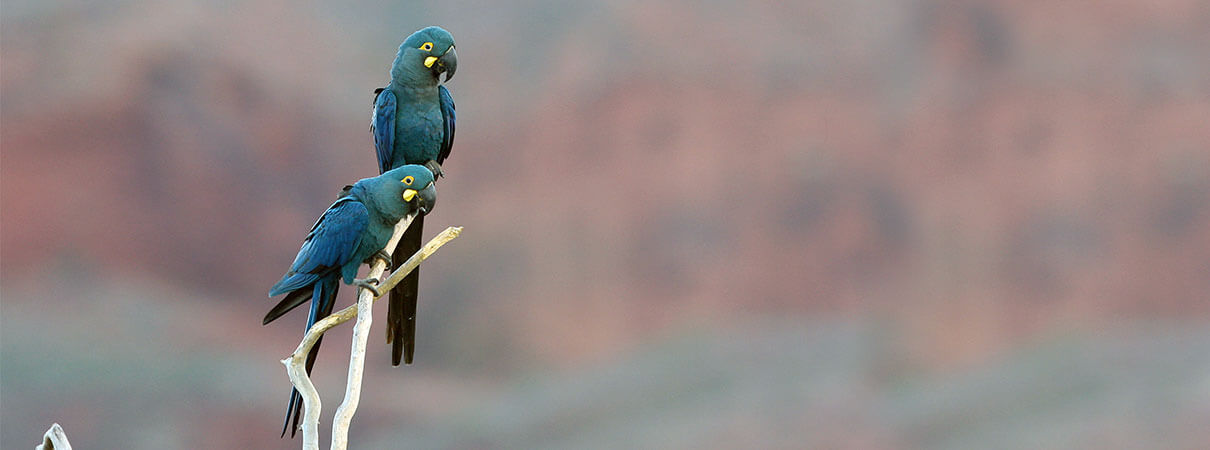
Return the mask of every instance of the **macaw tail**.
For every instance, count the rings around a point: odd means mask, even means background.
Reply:
[[[330,315],[334,306],[339,286],[339,273],[319,279],[313,286],[313,294],[311,300],[311,307],[306,326],[307,332],[318,321]],[[288,429],[292,438],[296,435],[301,420],[303,404],[300,393],[296,390],[292,389],[281,437],[285,436]],[[308,355],[305,364],[306,373],[310,375],[322,341],[322,335],[315,343]]]
[[[397,367],[402,359],[407,365],[412,363],[414,353],[419,273],[419,266],[390,291],[388,307],[387,342],[392,344],[392,364]],[[417,215],[406,230],[392,256],[392,270],[398,269],[407,259],[420,250],[425,215]]]
[[[313,296],[313,291],[312,287],[308,287],[289,292],[286,296],[267,313],[263,320],[263,325],[266,325],[272,321],[288,312],[309,299]]]

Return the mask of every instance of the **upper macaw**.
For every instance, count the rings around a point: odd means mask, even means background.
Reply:
[[[317,321],[331,314],[340,282],[365,287],[378,294],[373,285],[377,280],[355,279],[360,265],[375,257],[390,260],[382,251],[393,233],[395,224],[407,215],[416,214],[418,220],[435,205],[436,193],[433,182],[434,176],[430,170],[421,165],[404,165],[376,177],[359,180],[322,214],[310,231],[289,270],[270,290],[269,297],[288,294],[266,314],[262,323],[267,324],[310,298],[311,305],[306,324],[307,331]],[[289,428],[293,437],[300,421],[301,395],[293,389],[282,434]],[[322,336],[307,355],[306,372],[310,373],[322,340]]]
[[[454,76],[457,66],[457,56],[452,35],[441,27],[431,26],[409,35],[400,46],[390,71],[391,81],[387,86],[375,90],[373,114],[370,127],[374,140],[380,173],[405,164],[424,164],[438,177],[444,176],[440,165],[449,156],[454,137],[456,119],[454,102],[448,90],[441,84],[440,76],[445,73],[445,82]],[[387,332],[387,342],[392,344],[392,365],[399,365],[401,356],[407,364],[413,363],[419,270],[415,270],[392,290],[389,297]],[[394,253],[392,268],[397,268],[421,247],[423,217],[417,217],[406,231]]]

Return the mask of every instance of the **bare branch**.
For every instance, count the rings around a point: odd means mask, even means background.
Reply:
[[[292,383],[301,395],[304,414],[302,425],[304,450],[319,450],[318,426],[321,407],[320,397],[305,370],[305,362],[307,354],[324,332],[333,327],[349,319],[339,320],[334,319],[351,308],[347,308],[316,322],[308,331],[292,355],[288,358],[283,360]],[[393,252],[403,234],[414,218],[414,215],[409,215],[399,222],[384,249],[388,254]],[[379,259],[375,259],[366,278],[379,278],[385,272],[387,263]]]
[[[354,326],[350,363],[345,398],[335,413],[330,449],[335,450],[343,450],[347,448],[348,430],[353,416],[359,403],[367,342],[372,314],[373,294],[363,288],[359,294],[357,309],[357,321]],[[440,247],[461,234],[461,227],[450,227],[431,240],[421,249],[413,255],[386,280],[379,286],[379,292],[386,294],[408,274],[414,270]]]
[[[394,272],[385,280],[381,283],[378,289],[381,293],[385,293],[394,287],[404,279],[408,274],[414,270],[425,260],[437,251],[441,246],[459,236],[462,231],[462,227],[448,227],[432,239],[406,261]]]
[[[44,439],[42,444],[37,446],[35,450],[71,450],[71,446],[63,429],[58,423],[54,423],[44,435]]]
[[[345,400],[338,410],[333,432],[333,448],[345,448],[349,423],[359,401],[362,371],[364,366],[364,357],[369,327],[372,317],[372,301],[378,299],[367,289],[360,289],[358,303],[345,308],[317,322],[312,326],[291,356],[283,360],[295,388],[302,394],[304,414],[303,424],[303,450],[318,450],[318,424],[321,406],[320,398],[304,368],[307,354],[324,332],[355,317],[360,317],[354,331],[353,351],[351,356],[349,378]],[[461,227],[449,227],[427,244],[400,267],[385,281],[378,286],[379,292],[386,293],[401,281],[404,275],[410,272],[445,243],[457,237],[461,231]],[[384,249],[388,253],[393,252],[400,238],[414,217],[410,216],[396,225],[395,232]],[[374,260],[367,278],[380,278],[386,269],[386,261]]]

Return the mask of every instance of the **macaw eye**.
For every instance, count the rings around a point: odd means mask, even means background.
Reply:
[[[419,47],[422,50],[427,51],[431,51],[433,48],[433,43],[431,42],[426,42]]]
[[[414,177],[410,176],[405,176],[402,181],[404,184],[411,185],[414,181]]]

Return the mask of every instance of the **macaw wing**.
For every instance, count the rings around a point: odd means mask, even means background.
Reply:
[[[440,164],[449,156],[451,151],[455,133],[456,118],[455,105],[452,97],[444,85],[438,87],[440,107],[443,118],[443,137],[439,155],[436,160]]]
[[[376,93],[371,123],[370,127],[373,135],[381,175],[392,168],[395,131],[396,96],[389,88],[379,88],[374,91]]]
[[[317,221],[306,238],[289,271],[270,291],[270,297],[292,291],[312,284],[322,276],[333,270],[337,270],[352,259],[360,242],[362,234],[369,222],[369,212],[363,204],[351,198],[338,199]]]

